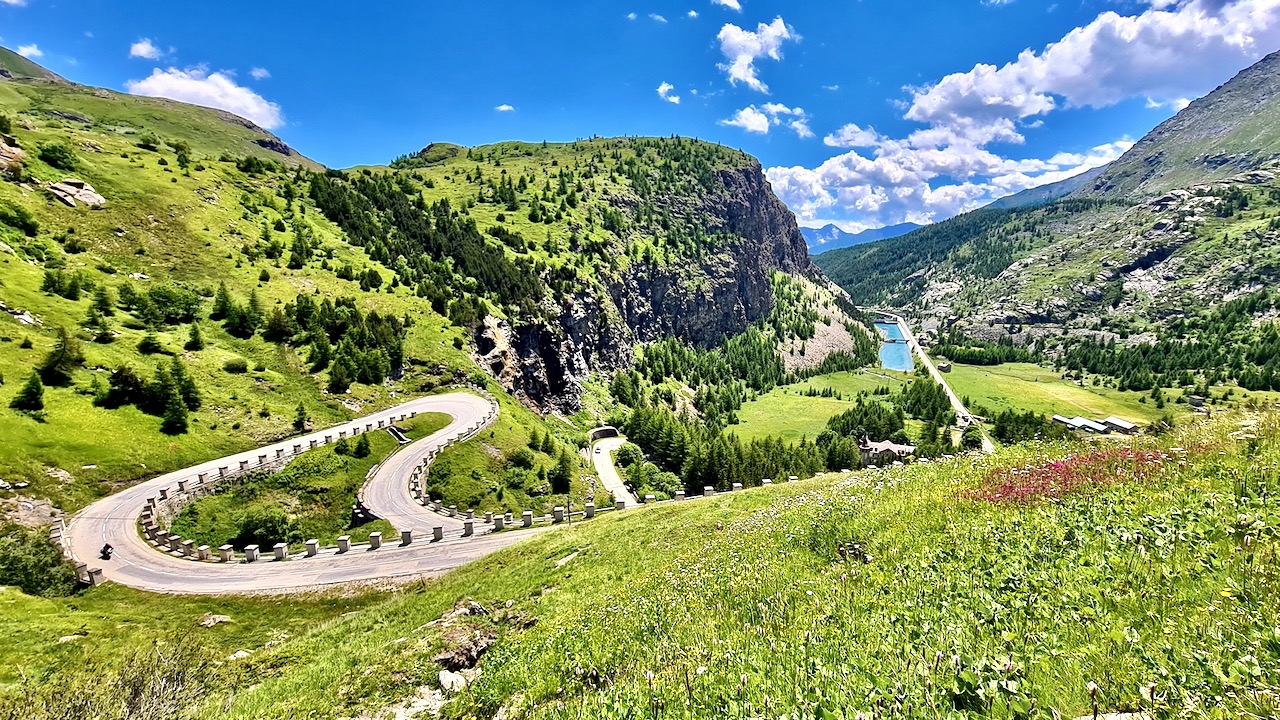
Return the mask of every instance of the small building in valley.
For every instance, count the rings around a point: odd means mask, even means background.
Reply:
[[[914,455],[917,450],[916,446],[896,443],[890,441],[874,442],[866,438],[859,443],[862,459],[865,464],[881,464],[887,462],[901,461]]]
[[[950,373],[952,369],[952,364],[948,361],[943,360],[937,364],[938,370],[943,373]]]
[[[1108,434],[1111,430],[1110,426],[1079,416],[1070,418],[1060,415],[1054,415],[1051,419],[1066,426],[1071,430],[1096,434]]]
[[[1134,423],[1113,416],[1109,416],[1101,422],[1113,431],[1122,434],[1133,435],[1138,433],[1139,427]]]

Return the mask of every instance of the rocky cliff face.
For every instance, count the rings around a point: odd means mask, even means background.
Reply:
[[[701,263],[635,262],[617,275],[608,278],[601,289],[543,307],[554,320],[515,328],[491,321],[479,329],[476,339],[482,362],[519,398],[544,409],[570,414],[579,410],[582,384],[593,370],[608,372],[631,365],[634,344],[674,336],[701,347],[710,347],[768,316],[773,306],[771,272],[815,273],[794,216],[773,193],[758,164],[718,171],[719,187],[685,210],[705,223],[706,230],[722,237]]]

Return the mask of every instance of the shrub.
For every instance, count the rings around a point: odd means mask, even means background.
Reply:
[[[226,372],[236,374],[242,374],[248,372],[248,364],[246,360],[242,358],[234,358],[225,362],[223,367]]]
[[[28,237],[35,237],[39,231],[39,223],[30,212],[20,205],[6,201],[0,204],[0,223],[19,230]]]
[[[52,142],[39,145],[38,156],[42,161],[55,168],[68,171],[74,170],[77,166],[78,161],[74,151],[66,142]]]
[[[0,532],[0,584],[18,587],[27,594],[49,597],[67,596],[74,592],[77,581],[75,566],[65,558],[59,545],[53,542],[45,529],[7,525]]]
[[[532,468],[534,464],[534,458],[533,454],[530,450],[523,448],[518,448],[507,455],[507,459],[510,464],[515,467],[527,470]]]
[[[644,458],[643,452],[639,446],[629,442],[622,445],[615,453],[615,460],[620,467],[628,467],[638,462],[643,462]]]
[[[198,294],[188,289],[170,285],[160,285],[147,290],[147,297],[154,306],[159,316],[166,324],[178,324],[193,321],[199,313],[202,302]]]
[[[277,542],[295,543],[301,541],[301,532],[283,510],[277,507],[255,507],[248,510],[240,520],[238,532],[232,543],[242,548],[250,544],[256,544],[264,548],[270,548]]]
[[[367,434],[361,434],[357,440],[352,451],[352,456],[359,458],[363,458],[369,456],[371,452],[370,445]]]

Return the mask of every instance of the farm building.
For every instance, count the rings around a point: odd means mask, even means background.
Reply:
[[[1128,435],[1133,435],[1138,433],[1139,427],[1133,423],[1113,416],[1109,416],[1101,422],[1115,432]]]

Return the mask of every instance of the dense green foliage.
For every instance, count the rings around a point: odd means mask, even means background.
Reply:
[[[531,312],[544,291],[541,284],[525,261],[510,262],[500,248],[486,242],[474,221],[455,211],[445,199],[429,205],[404,176],[385,175],[347,177],[340,173],[312,175],[309,192],[319,208],[372,258],[397,269],[400,282],[419,289],[421,296],[429,297],[439,313],[444,311],[452,289],[465,287],[465,278],[475,279],[481,293],[502,305]]]
[[[64,557],[62,547],[51,540],[47,528],[28,528],[16,525],[4,525],[0,530],[0,586],[14,586],[31,595],[52,596],[70,595],[76,589],[77,581],[75,566]]]
[[[933,356],[971,365],[996,365],[1009,362],[1036,362],[1042,359],[1042,355],[1014,344],[1011,338],[1003,337],[997,342],[982,341],[967,337],[957,330],[952,330],[935,344],[930,351]]]
[[[1068,340],[1057,362],[1058,366],[1073,371],[1085,371],[1117,378],[1121,389],[1148,390],[1158,386],[1191,385],[1199,375],[1211,383],[1232,379],[1248,390],[1280,389],[1280,330],[1274,322],[1255,323],[1255,316],[1273,313],[1280,304],[1280,292],[1265,290],[1171,320],[1157,342],[1131,345],[1112,342],[1104,344],[1082,339]]]
[[[1018,412],[1013,410],[1006,410],[991,418],[993,425],[992,435],[1001,443],[1012,444],[1034,440],[1066,440],[1074,437],[1067,427],[1033,411]]]

